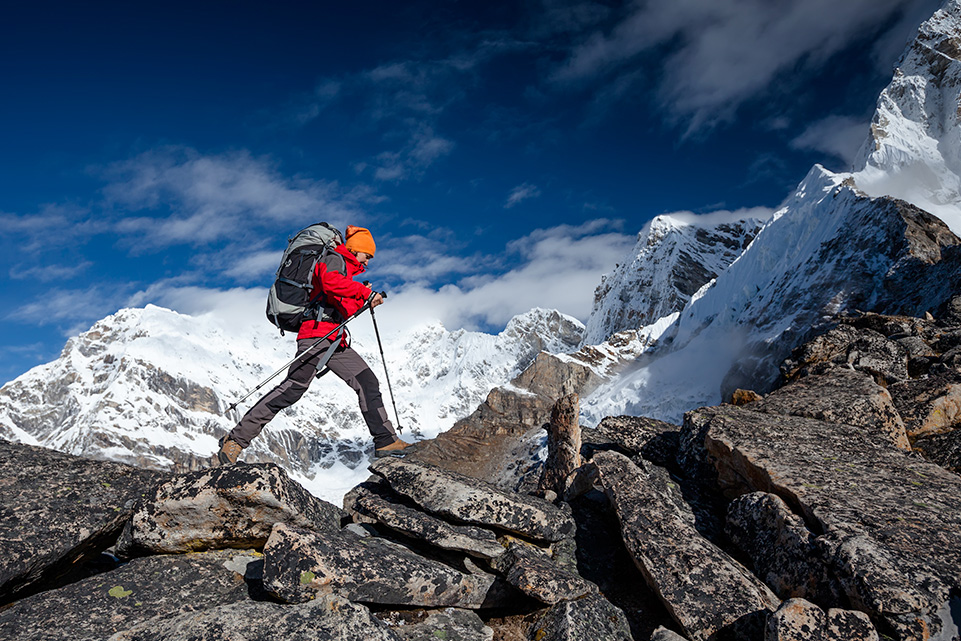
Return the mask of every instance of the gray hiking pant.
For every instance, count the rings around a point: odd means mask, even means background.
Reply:
[[[285,380],[259,400],[243,417],[230,433],[229,438],[246,448],[276,414],[299,400],[307,390],[316,373],[318,363],[331,344],[331,340],[322,340],[307,354],[306,350],[318,340],[316,338],[297,340],[297,353],[300,357],[289,368]],[[329,370],[346,382],[357,394],[362,415],[374,440],[375,449],[390,444],[397,438],[384,406],[377,378],[361,356],[350,347],[338,347],[327,364]]]

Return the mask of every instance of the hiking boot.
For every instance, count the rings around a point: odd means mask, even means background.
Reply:
[[[218,460],[221,465],[233,464],[237,462],[239,456],[243,448],[238,442],[229,439],[226,435],[219,440],[220,449],[217,455]]]
[[[400,455],[406,454],[407,453],[402,451],[414,445],[414,444],[406,442],[398,438],[392,443],[383,447],[375,449],[375,457],[379,458],[387,456]]]

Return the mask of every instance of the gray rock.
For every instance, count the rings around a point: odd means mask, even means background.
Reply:
[[[894,403],[904,420],[908,436],[915,438],[921,436],[940,433],[952,429],[961,422],[961,373],[952,370],[894,384],[889,387]]]
[[[947,433],[923,437],[915,441],[914,448],[926,458],[936,464],[950,471],[961,474],[961,430],[955,429]]]
[[[859,332],[856,328],[846,325],[840,325],[816,337],[793,350],[790,358],[785,360],[780,367],[782,374],[786,380],[791,381],[808,375],[815,366],[821,364],[839,364],[845,361],[847,349],[859,336]]]
[[[603,418],[595,429],[630,455],[638,455],[659,465],[666,466],[673,461],[678,443],[680,426],[645,417],[618,416]]]
[[[89,460],[50,450],[0,440],[0,543],[4,551],[0,558],[0,605],[40,589],[98,556],[115,541],[132,512],[137,500],[168,476],[164,474],[137,469],[126,465]]]
[[[791,599],[784,602],[781,606],[768,620],[765,641],[808,641],[815,639],[826,641],[878,641],[879,636],[865,613],[833,609],[826,613],[815,605],[803,599]]]
[[[234,641],[286,641],[292,639],[318,639],[333,641],[400,641],[403,637],[398,636],[362,606],[335,595],[323,595],[308,603],[293,605],[248,601],[220,606],[167,618],[158,618],[110,637],[109,641],[219,641],[227,639]]]
[[[781,599],[800,598],[828,607],[841,601],[841,589],[830,572],[812,533],[807,528],[801,518],[794,514],[780,498],[772,494],[758,492],[744,495],[731,502],[727,516],[727,531],[731,539],[751,560],[755,572]]]
[[[885,440],[868,435],[851,426],[797,417],[775,417],[740,408],[724,406],[703,409],[687,414],[684,431],[701,435],[707,453],[715,463],[719,482],[731,492],[762,491],[777,494],[820,533],[816,542],[853,607],[870,615],[873,621],[903,639],[920,639],[939,634],[942,624],[938,613],[948,601],[952,590],[961,590],[961,515],[956,508],[961,502],[961,477],[888,445]]]
[[[888,384],[908,379],[908,354],[904,347],[878,333],[867,330],[863,330],[860,337],[847,348],[846,362],[856,370],[870,374],[878,381]]]
[[[505,550],[492,531],[477,527],[453,525],[402,503],[390,494],[389,489],[382,484],[368,481],[357,486],[345,495],[344,508],[358,519],[378,524],[400,533],[426,542],[446,550],[462,552],[479,558],[492,559],[504,554]]]
[[[877,384],[870,375],[845,368],[833,368],[823,374],[808,376],[772,392],[762,400],[751,405],[751,411],[807,417],[830,422],[843,423],[862,427],[883,435],[894,445],[903,449],[910,449],[904,423],[887,390]]]
[[[532,539],[554,542],[573,534],[575,526],[571,516],[544,499],[503,491],[486,482],[433,466],[395,458],[383,458],[373,464],[369,469],[386,480],[393,491],[411,499],[427,511],[470,524],[496,528]]]
[[[267,591],[283,601],[292,603],[306,601],[319,594],[336,593],[356,602],[401,606],[478,608],[498,605],[499,592],[493,575],[463,573],[441,563],[424,558],[404,548],[376,537],[360,538],[348,532],[312,531],[277,523],[265,548],[264,585]]]
[[[291,480],[285,471],[275,464],[236,465],[212,468],[178,476],[158,488],[155,493],[141,504],[124,530],[117,544],[118,554],[155,553],[177,553],[216,548],[239,547],[256,548],[265,544],[274,523],[281,522],[308,528],[338,530],[343,513],[335,506],[311,495],[299,484]]]
[[[562,601],[574,600],[598,591],[596,586],[574,573],[560,568],[550,559],[548,552],[535,549],[531,546],[514,541],[510,545],[506,554],[493,563],[494,568],[503,574],[508,582],[522,592],[547,605],[553,605]]]
[[[757,624],[767,611],[774,610],[781,601],[745,568],[697,532],[690,519],[676,506],[667,489],[655,486],[656,478],[619,453],[602,451],[594,456],[600,480],[618,515],[624,541],[635,562],[687,636],[696,640],[712,638],[719,634],[737,633],[735,626]]]
[[[631,631],[624,613],[599,594],[593,594],[574,601],[565,601],[552,606],[533,627],[530,634],[530,639],[538,641],[582,641],[588,639],[595,639],[607,641],[633,641]]]
[[[483,620],[473,611],[454,608],[446,608],[442,610],[427,611],[424,619],[413,622],[401,621],[402,625],[392,625],[391,630],[399,637],[405,641],[493,641],[494,633],[493,629],[484,624]],[[390,618],[387,625],[391,625]]]
[[[662,627],[657,628],[654,632],[651,638],[651,641],[688,641],[686,638],[669,629]]]
[[[251,592],[259,594],[258,568],[263,559],[251,551],[230,550],[187,555],[164,555],[134,559],[114,570],[93,576],[67,586],[21,599],[0,612],[0,638],[22,641],[48,641],[65,639],[98,641],[157,617],[166,617],[248,600]]]

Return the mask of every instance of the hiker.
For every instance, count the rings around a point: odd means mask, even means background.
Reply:
[[[326,254],[317,262],[312,275],[311,299],[319,301],[314,319],[304,321],[300,326],[297,338],[297,358],[290,367],[284,380],[255,404],[220,442],[221,447],[217,455],[220,464],[235,463],[240,454],[278,412],[292,405],[302,397],[317,372],[318,365],[330,347],[334,349],[326,366],[357,393],[361,412],[374,441],[375,456],[383,456],[396,453],[412,445],[397,437],[386,411],[375,374],[359,354],[348,345],[346,331],[342,330],[319,343],[343,321],[359,310],[369,301],[372,308],[384,303],[382,295],[352,279],[366,271],[367,262],[375,255],[375,243],[369,230],[348,225],[345,242]],[[333,341],[339,342],[339,346],[333,347]]]

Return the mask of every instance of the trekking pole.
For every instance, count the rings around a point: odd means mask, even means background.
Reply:
[[[314,348],[321,342],[327,339],[332,335],[336,337],[346,324],[361,314],[370,307],[371,300],[368,300],[361,308],[329,332],[324,336],[318,339],[303,352],[297,355],[259,384],[240,399],[236,401],[227,408],[225,415],[233,411],[237,406],[255,393],[300,358],[307,357]],[[381,296],[387,296],[384,292]]]
[[[399,419],[399,415],[394,398],[388,373],[386,360],[374,313],[374,308],[370,307],[371,316],[382,360],[384,366],[385,376],[392,404],[397,422],[397,431],[402,434],[403,431]]]

